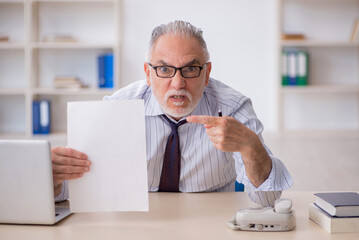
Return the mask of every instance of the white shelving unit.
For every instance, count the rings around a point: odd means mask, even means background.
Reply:
[[[286,33],[300,33],[305,35],[306,40],[280,40],[279,45],[280,57],[282,50],[295,49],[308,51],[309,59],[308,86],[281,86],[281,69],[279,74],[278,109],[278,129],[282,132],[316,131],[321,132],[359,132],[359,44],[350,42],[350,37],[352,25],[355,18],[359,17],[359,0],[280,0],[279,34]],[[281,67],[281,57],[279,61]]]
[[[0,0],[0,34],[9,36],[9,42],[0,42],[0,138],[42,138],[59,141],[66,145],[66,106],[68,101],[101,100],[103,96],[112,94],[119,86],[120,15],[120,3],[116,0],[38,0],[8,1]],[[51,134],[40,136],[32,134],[32,100],[46,99],[51,101]],[[97,58],[100,54],[112,52],[114,56],[114,89],[98,89],[98,69]],[[74,89],[58,89],[53,87],[53,78],[58,75],[73,75],[78,77],[88,88]],[[45,36],[60,34],[73,36],[76,40],[75,42],[44,42]]]

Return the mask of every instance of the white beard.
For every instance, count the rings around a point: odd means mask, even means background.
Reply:
[[[175,118],[179,119],[192,113],[195,108],[199,102],[203,94],[204,88],[205,86],[204,81],[203,83],[198,90],[200,94],[197,98],[193,100],[193,96],[187,90],[183,89],[182,89],[178,91],[173,89],[168,91],[165,95],[163,99],[160,99],[160,98],[156,89],[152,87],[152,90],[152,91],[160,105],[161,108],[163,112],[174,118]],[[168,106],[168,100],[171,95],[183,95],[187,97],[189,101],[189,103],[187,107],[183,108],[179,107],[184,104],[184,102],[178,103],[173,103],[179,108],[172,108]],[[150,79],[151,83],[152,86],[153,78],[152,80],[152,76]]]

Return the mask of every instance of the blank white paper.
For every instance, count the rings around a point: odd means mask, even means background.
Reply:
[[[144,102],[141,100],[129,100],[125,101],[101,101],[69,102],[67,110],[68,126],[68,146],[87,154],[89,159],[92,163],[90,171],[81,178],[69,181],[69,192],[70,208],[71,212],[91,212],[114,211],[148,211],[147,161],[146,156],[145,122],[144,107]]]

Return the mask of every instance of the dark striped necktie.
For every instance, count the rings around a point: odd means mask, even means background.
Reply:
[[[161,116],[170,124],[172,131],[168,138],[165,152],[164,157],[161,176],[160,180],[159,189],[160,192],[179,192],[180,167],[181,160],[180,145],[179,137],[178,132],[178,127],[187,122],[185,119],[176,124],[169,119],[165,114]]]

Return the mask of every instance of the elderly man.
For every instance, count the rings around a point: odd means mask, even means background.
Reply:
[[[281,191],[291,186],[293,181],[290,175],[281,161],[274,156],[264,144],[261,135],[263,128],[252,107],[250,99],[240,93],[218,81],[210,78],[210,74],[212,66],[209,60],[209,54],[201,30],[187,22],[177,21],[155,27],[152,34],[147,55],[147,61],[144,65],[146,80],[136,82],[103,99],[107,100],[144,99],[145,113],[149,191],[194,192],[223,191],[234,191],[235,181],[243,183],[252,200],[263,205],[272,205],[275,199],[280,196]],[[57,200],[65,199],[67,190],[66,181],[80,177],[88,171],[91,164],[86,155],[73,149],[59,147],[52,150],[55,195]]]

